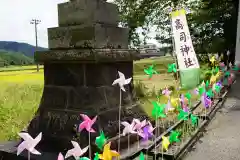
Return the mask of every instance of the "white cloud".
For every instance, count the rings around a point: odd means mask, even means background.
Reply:
[[[30,24],[31,19],[35,18],[41,20],[41,22],[38,26],[38,42],[39,46],[48,47],[47,36],[47,28],[54,27],[58,27],[58,21],[57,4],[60,3],[66,2],[69,0],[1,0],[0,7],[0,41],[12,41],[23,42],[35,45],[35,38],[34,25]],[[113,0],[108,0],[111,1]]]

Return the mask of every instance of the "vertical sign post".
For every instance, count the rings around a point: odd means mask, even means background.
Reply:
[[[186,18],[186,11],[183,9],[179,10],[178,10],[171,13],[172,21],[172,29],[174,40],[175,48],[175,52],[177,57],[180,74],[180,76],[181,84],[182,88],[188,89],[196,87],[199,83],[200,79],[200,70],[199,63],[194,50],[189,30]]]

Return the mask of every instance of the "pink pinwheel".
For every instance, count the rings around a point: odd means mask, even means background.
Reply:
[[[128,122],[125,121],[120,123],[123,125],[124,125],[125,128],[123,130],[123,136],[125,136],[125,135],[130,133],[133,134],[138,133],[134,131],[134,123],[133,121],[130,125]]]
[[[58,158],[57,160],[64,160],[64,155],[63,157],[62,153],[59,153]]]
[[[204,93],[201,98],[201,101],[205,108],[209,108],[212,104],[212,103],[211,99],[208,98],[206,94],[207,93]]]
[[[189,112],[189,109],[187,105],[183,103],[182,106],[183,111],[185,112]]]
[[[94,133],[95,131],[92,127],[92,125],[96,122],[97,116],[96,116],[91,120],[88,116],[84,114],[80,114],[80,115],[83,119],[83,121],[79,126],[79,132],[80,132],[84,129],[85,129],[89,132]]]
[[[173,92],[169,90],[168,90],[167,86],[162,92],[163,95],[168,96]]]
[[[143,120],[142,123],[139,119],[135,119],[134,117],[133,122],[135,123],[135,127],[134,125],[133,130],[141,131],[141,129],[145,126],[146,126],[147,123],[146,120]]]

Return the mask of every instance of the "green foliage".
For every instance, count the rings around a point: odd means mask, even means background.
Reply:
[[[192,0],[131,0],[115,0],[114,2],[118,5],[121,17],[121,25],[125,27],[129,27],[130,29],[129,41],[130,41],[132,45],[138,45],[141,43],[140,39],[140,35],[144,37],[143,42],[144,44],[148,38],[148,33],[153,29],[157,34],[155,38],[158,41],[162,44],[168,44],[170,51],[172,48],[172,37],[169,13],[170,8],[176,9],[177,8],[189,8],[191,12],[187,16],[190,32],[192,36],[194,46],[197,53],[210,53],[223,52],[227,48],[234,48],[236,37],[237,18],[238,10],[238,0]]]
[[[33,64],[33,59],[24,55],[24,54],[16,52],[12,52],[8,51],[0,50],[0,66],[18,65],[28,65]]]

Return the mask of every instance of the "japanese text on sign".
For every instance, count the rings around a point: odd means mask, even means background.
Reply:
[[[172,27],[175,45],[175,51],[177,56],[179,67],[179,69],[186,69],[195,68],[199,68],[199,64],[193,47],[192,42],[190,35],[189,30],[186,19],[186,16],[184,10],[180,10],[175,12],[172,14]]]

